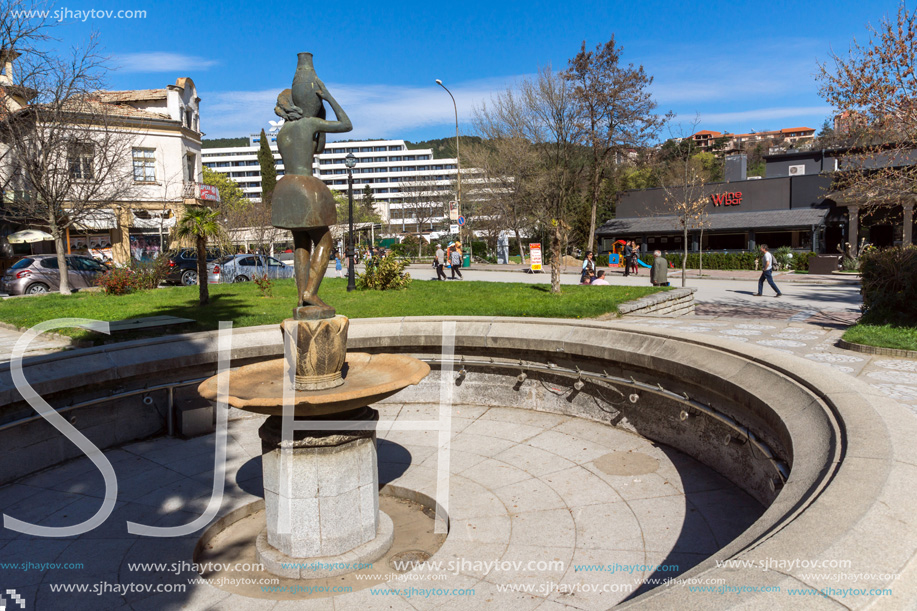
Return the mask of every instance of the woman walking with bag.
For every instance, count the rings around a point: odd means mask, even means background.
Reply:
[[[452,279],[455,279],[457,273],[459,279],[463,279],[460,269],[462,265],[462,257],[461,242],[455,242],[453,249],[450,256]]]

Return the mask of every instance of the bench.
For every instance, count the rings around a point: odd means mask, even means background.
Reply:
[[[171,316],[154,316],[114,321],[109,321],[108,326],[111,334],[135,330],[149,329],[154,328],[185,324],[195,322],[193,319],[182,318]],[[97,331],[97,325],[88,324],[86,325],[78,325],[82,328],[94,331]]]

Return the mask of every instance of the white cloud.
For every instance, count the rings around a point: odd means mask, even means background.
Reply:
[[[438,125],[454,126],[455,116],[452,101],[446,92],[431,79],[430,86],[400,86],[327,83],[328,89],[349,116],[354,126],[354,131],[335,137],[344,138],[401,138],[407,130]],[[281,88],[258,91],[201,92],[203,126],[209,137],[220,137],[246,135],[268,127],[268,121],[277,119],[272,111]],[[510,77],[460,83],[449,87],[455,98],[460,124],[469,124],[474,109],[494,93],[503,90],[515,80]]]
[[[738,123],[750,125],[750,129],[754,128],[760,131],[766,128],[765,122],[775,120],[807,118],[818,118],[820,122],[824,117],[830,114],[832,110],[830,106],[824,105],[822,106],[785,107],[775,107],[733,112],[728,112],[701,114],[699,119],[710,129],[717,124],[731,124]],[[809,127],[819,127],[819,125],[810,125]]]
[[[114,63],[120,72],[136,72],[143,73],[166,72],[186,72],[204,70],[218,63],[214,60],[208,60],[200,57],[164,52],[154,52],[150,53],[135,53],[119,55],[114,58]]]

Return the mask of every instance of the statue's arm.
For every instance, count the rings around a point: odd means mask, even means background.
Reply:
[[[320,98],[328,102],[337,117],[338,121],[319,120],[316,125],[318,131],[333,133],[350,132],[353,127],[351,122],[348,116],[334,98],[323,87],[316,92]]]
[[[293,103],[292,98],[292,93],[291,89],[285,89],[278,95],[277,104],[274,110],[277,115],[288,121],[293,121],[302,118],[302,110]]]

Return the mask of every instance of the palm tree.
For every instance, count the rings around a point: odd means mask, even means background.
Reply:
[[[199,295],[200,305],[206,305],[209,301],[209,295],[207,279],[207,243],[209,239],[222,239],[224,231],[217,221],[219,215],[218,211],[205,207],[192,206],[188,207],[176,227],[175,238],[179,240],[192,239],[196,242],[198,271]]]

